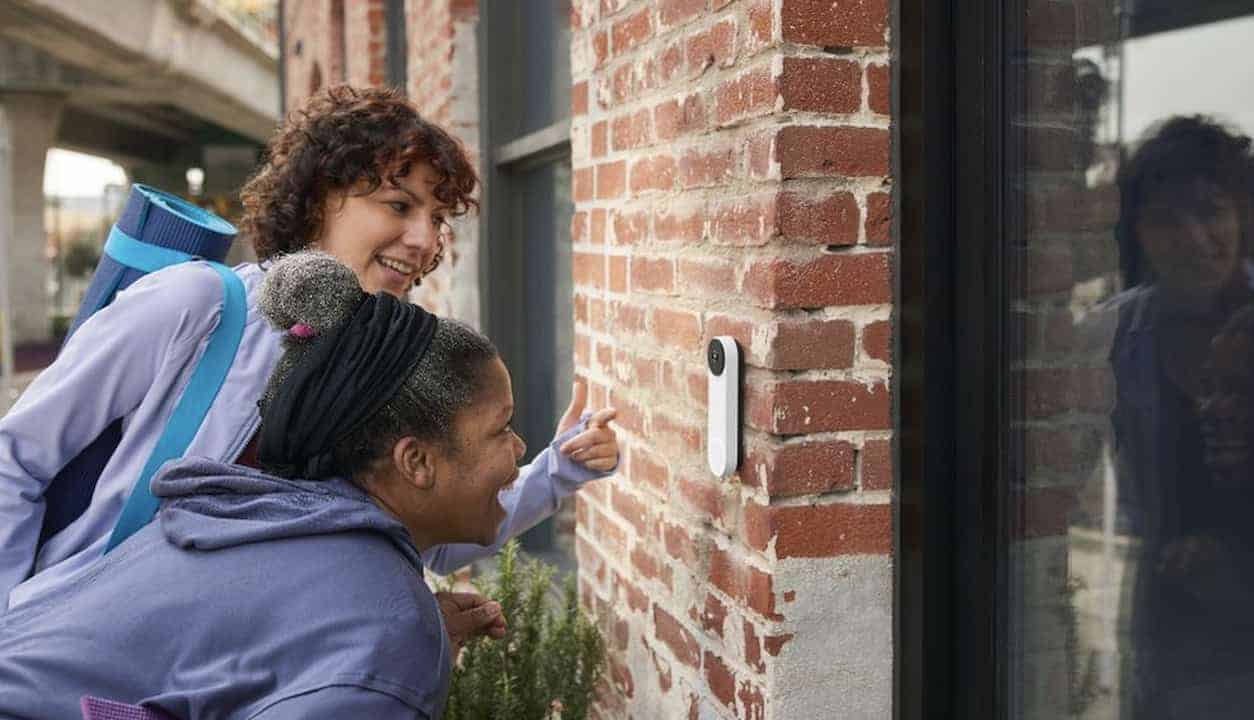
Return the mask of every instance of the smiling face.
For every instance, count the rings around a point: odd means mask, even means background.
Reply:
[[[510,376],[501,360],[494,357],[483,369],[482,386],[475,400],[456,414],[450,439],[435,452],[435,486],[434,501],[429,507],[431,523],[438,526],[445,542],[471,542],[488,546],[495,540],[499,526],[507,515],[497,496],[518,477],[518,465],[526,451],[525,442],[512,430],[513,400]]]
[[[438,177],[433,168],[426,163],[415,166],[405,177],[397,178],[395,183],[385,180],[379,188],[367,194],[360,186],[348,192],[336,192],[328,194],[321,231],[313,246],[332,255],[353,270],[365,291],[372,294],[381,291],[403,299],[418,280],[431,270],[447,236],[446,211],[432,193]]]
[[[1191,295],[1214,295],[1232,283],[1240,266],[1242,245],[1240,217],[1236,203],[1219,188],[1199,182],[1193,187],[1171,189],[1163,188],[1152,194],[1138,213],[1136,220],[1136,234],[1163,286],[1179,293]]]

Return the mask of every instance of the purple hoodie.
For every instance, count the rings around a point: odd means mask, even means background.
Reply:
[[[423,580],[421,559],[402,525],[355,486],[337,479],[317,482],[279,479],[249,468],[192,458],[168,463],[153,481],[153,491],[163,502],[156,520],[97,562],[51,586],[0,618],[0,717],[77,718],[79,697],[85,694],[158,707],[179,718],[438,718],[449,688],[450,653],[436,600]]]

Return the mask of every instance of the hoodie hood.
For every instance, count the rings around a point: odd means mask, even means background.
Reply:
[[[213,461],[206,458],[186,458],[167,463],[152,480],[152,492],[162,503],[158,515],[161,530],[168,542],[180,548],[211,551],[256,542],[346,532],[377,532],[389,538],[415,567],[421,570],[421,559],[404,526],[360,489],[345,480],[335,478],[316,481],[278,478],[252,468]]]

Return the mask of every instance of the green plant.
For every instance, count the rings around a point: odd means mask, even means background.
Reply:
[[[490,581],[474,583],[479,592],[500,602],[509,627],[502,640],[477,639],[466,646],[453,673],[445,720],[584,720],[605,665],[604,641],[599,631],[580,611],[574,577],[567,577],[560,604],[552,601],[553,568],[521,554],[516,540],[506,545],[498,557],[498,572]]]

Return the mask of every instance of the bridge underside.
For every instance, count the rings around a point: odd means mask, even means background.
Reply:
[[[76,0],[11,0],[0,5],[0,257],[7,272],[0,268],[0,311],[10,332],[2,340],[6,343],[43,340],[50,336],[45,249],[43,180],[46,151],[55,146],[107,157],[123,165],[131,179],[179,191],[186,189],[185,171],[192,166],[205,170],[205,195],[233,196],[254,164],[262,144],[277,123],[279,110],[277,55],[265,42],[218,12],[208,0],[111,0],[107,3]]]

